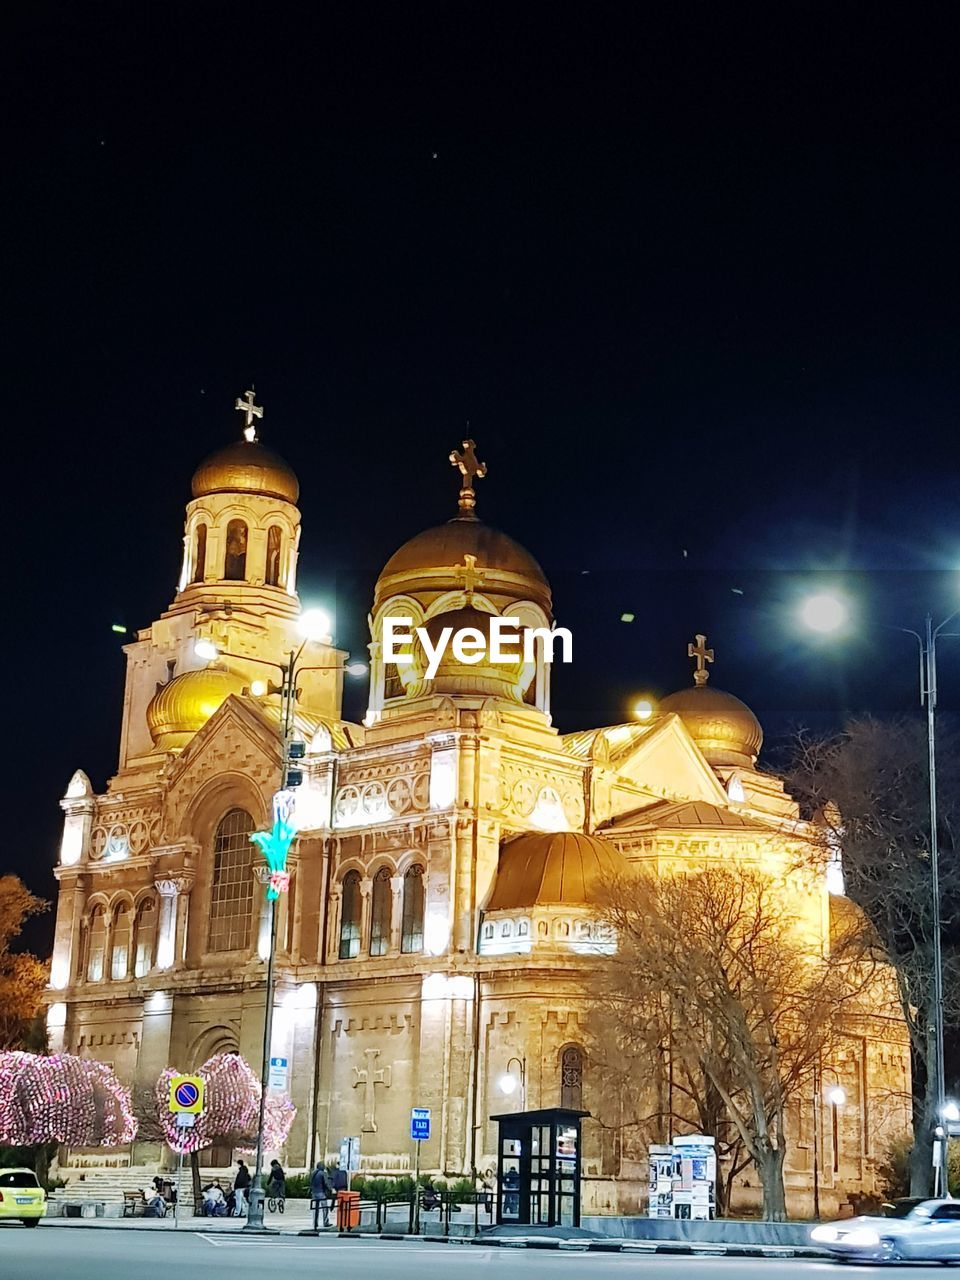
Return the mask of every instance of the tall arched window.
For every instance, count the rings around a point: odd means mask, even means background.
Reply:
[[[209,951],[229,951],[246,949],[249,945],[254,883],[252,869],[253,848],[249,836],[255,826],[251,817],[245,810],[233,809],[226,814],[218,825],[214,842],[214,859],[209,923],[208,945]]]
[[[87,965],[87,980],[94,982],[102,981],[104,969],[106,938],[106,921],[104,908],[98,904],[91,913],[88,934]]]
[[[132,932],[133,916],[130,908],[125,902],[117,905],[114,917],[114,923],[112,937],[111,966],[111,980],[121,980],[127,978]]]
[[[344,876],[342,884],[341,917],[339,948],[339,959],[353,959],[359,954],[360,944],[361,909],[360,877],[358,871],[350,871]]]
[[[381,867],[373,879],[370,937],[370,956],[385,956],[389,949],[391,921],[391,897],[390,874],[386,867]]]
[[[560,1106],[569,1109],[582,1110],[583,1053],[581,1047],[574,1045],[568,1045],[561,1052],[560,1064],[561,1072]]]
[[[265,581],[267,585],[277,586],[280,582],[281,544],[282,532],[280,526],[273,525],[268,528],[265,575]]]
[[[201,583],[204,581],[205,573],[207,539],[207,526],[204,522],[197,526],[196,536],[193,581]]]
[[[401,945],[401,951],[405,953],[419,953],[423,948],[424,898],[423,867],[413,866],[405,873],[403,887],[403,903]]]
[[[224,569],[224,579],[230,581],[245,581],[248,532],[246,523],[242,520],[234,519],[229,522],[227,527]]]
[[[135,977],[143,977],[151,970],[154,960],[157,924],[157,913],[155,900],[150,897],[143,900],[137,910],[134,932],[134,946],[135,950],[134,973]]]

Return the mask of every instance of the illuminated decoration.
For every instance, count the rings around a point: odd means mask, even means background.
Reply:
[[[181,1073],[173,1068],[167,1068],[157,1080],[155,1092],[157,1115],[167,1144],[177,1154],[187,1154],[207,1148],[221,1140],[246,1151],[255,1149],[260,1107],[261,1085],[255,1073],[238,1053],[214,1054],[195,1074],[204,1080],[204,1109],[192,1128],[180,1129],[168,1108],[170,1081]],[[286,1142],[297,1110],[287,1094],[270,1091],[265,1108],[264,1148],[270,1151],[280,1151]]]
[[[281,790],[274,794],[273,805],[274,820],[271,832],[253,832],[249,838],[263,853],[270,871],[268,883],[267,900],[273,901],[289,889],[289,875],[286,870],[286,862],[290,847],[297,834],[297,829],[292,820],[294,804],[294,793],[290,790]]]
[[[137,1124],[132,1113],[130,1095],[108,1064],[65,1054],[43,1056],[20,1052],[0,1052],[0,1142],[11,1145],[30,1145],[49,1142],[85,1147],[114,1147],[131,1143],[136,1136]]]

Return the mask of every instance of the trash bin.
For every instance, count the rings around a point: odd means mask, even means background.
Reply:
[[[350,1230],[360,1225],[360,1193],[356,1191],[346,1191],[342,1190],[337,1192],[337,1226],[339,1230]]]

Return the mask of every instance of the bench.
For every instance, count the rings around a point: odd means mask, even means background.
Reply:
[[[143,1215],[146,1209],[147,1201],[142,1190],[123,1190],[122,1217]]]

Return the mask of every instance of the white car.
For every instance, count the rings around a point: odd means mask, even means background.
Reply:
[[[887,1216],[862,1216],[817,1226],[810,1233],[811,1241],[829,1250],[838,1260],[895,1262],[902,1261],[935,1261],[948,1265],[952,1262],[960,1262],[960,1200],[946,1199],[902,1200],[889,1207]]]

